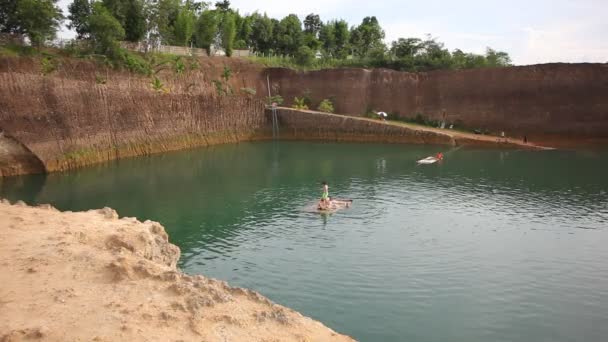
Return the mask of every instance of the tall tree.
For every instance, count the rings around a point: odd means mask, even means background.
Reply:
[[[157,35],[160,43],[169,44],[174,41],[174,26],[180,10],[181,0],[158,0],[158,3],[155,5],[150,17],[151,24],[151,31]]]
[[[70,21],[67,28],[76,30],[78,40],[79,39],[88,38],[90,32],[89,27],[88,20],[92,13],[92,8],[90,0],[74,0],[68,7],[69,13],[68,18]]]
[[[422,41],[418,38],[400,38],[396,41],[392,41],[391,48],[390,50],[392,55],[398,58],[410,57],[414,57],[422,48]]]
[[[17,14],[17,7],[18,1],[14,0],[0,0],[0,32],[7,33],[20,33],[21,31]]]
[[[270,18],[265,14],[263,16],[258,13],[254,13],[251,17],[252,17],[252,21],[251,44],[255,52],[266,54],[268,54],[272,48],[273,36],[273,24]]]
[[[93,5],[92,13],[89,19],[89,23],[90,35],[94,43],[95,49],[98,53],[109,55],[115,57],[119,45],[118,41],[123,39],[125,35],[124,29],[118,20],[99,2],[95,2]]]
[[[176,20],[174,24],[174,32],[173,36],[174,38],[172,44],[180,46],[188,46],[191,40],[194,31],[195,17],[194,13],[186,5],[181,7],[178,13]]]
[[[195,45],[200,48],[204,48],[210,56],[211,53],[211,46],[214,42],[218,29],[218,22],[217,15],[216,11],[212,10],[204,10],[200,15],[196,22],[194,34],[195,41]]]
[[[334,55],[336,47],[335,29],[335,25],[331,21],[328,22],[320,28],[319,37],[321,44],[322,49],[325,55],[329,57],[335,57]]]
[[[355,55],[362,57],[368,56],[370,52],[385,48],[383,41],[385,34],[376,17],[372,16],[373,17],[365,17],[360,25],[351,29],[351,42]]]
[[[144,4],[143,0],[126,0],[125,9],[125,20],[123,26],[125,30],[125,39],[129,41],[136,42],[141,40],[145,36],[146,30],[146,17],[144,11]]]
[[[281,20],[279,24],[279,31],[277,36],[278,42],[278,47],[281,53],[287,55],[295,55],[299,48],[302,44],[302,25],[298,17],[294,14],[290,14]]]
[[[252,15],[240,16],[236,11],[235,23],[236,21],[237,31],[235,39],[235,47],[240,48],[247,48],[253,46],[251,38],[252,37],[254,17]]]
[[[486,50],[486,55],[485,55],[488,65],[494,67],[502,67],[511,65],[511,59],[508,53],[500,51],[497,51],[489,47]]]
[[[41,47],[46,40],[53,39],[59,27],[64,18],[61,10],[56,4],[56,0],[19,0],[17,7],[17,18],[21,31],[28,36],[33,46]]]
[[[345,20],[338,20],[333,22],[334,29],[335,45],[334,56],[339,59],[346,59],[350,53],[350,46],[349,42],[350,38],[350,34],[348,24]]]
[[[229,12],[224,12],[222,20],[220,30],[220,35],[221,45],[225,52],[226,56],[231,56],[233,51],[234,42],[236,34],[235,14]]]
[[[313,37],[318,38],[318,35],[322,25],[322,23],[318,14],[316,14],[310,13],[312,14],[307,15],[303,23],[304,23],[304,32],[312,35]]]
[[[216,10],[217,9],[221,11],[229,11],[230,9],[230,1],[226,0],[222,0],[224,1],[219,1],[215,3]]]

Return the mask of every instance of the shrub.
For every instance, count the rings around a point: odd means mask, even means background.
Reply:
[[[41,67],[43,75],[47,75],[51,73],[56,70],[56,64],[55,60],[52,57],[48,56],[41,59]]]
[[[154,77],[151,84],[153,89],[160,92],[161,91],[163,91],[163,83],[156,77]]]
[[[273,95],[275,96],[266,97],[266,101],[268,105],[272,105],[270,104],[275,103],[278,105],[279,105],[283,104],[284,100],[281,95]]]
[[[241,92],[245,93],[246,94],[250,97],[251,97],[255,96],[257,92],[256,89],[247,87],[243,87],[242,89],[241,87]]]
[[[123,53],[123,59],[125,67],[130,71],[133,72],[145,75],[151,75],[151,68],[149,63],[141,57],[135,54],[126,51],[122,51]]]
[[[328,113],[332,113],[334,112],[334,108],[332,103],[329,99],[325,99],[319,104],[318,109],[319,111]]]
[[[296,53],[295,58],[296,63],[300,65],[305,66],[311,65],[314,59],[314,54],[312,50],[307,46],[303,46],[299,47]]]
[[[292,107],[296,109],[304,109],[306,110],[310,108],[305,104],[305,102],[304,98],[300,98],[296,97],[294,99],[294,103]]]

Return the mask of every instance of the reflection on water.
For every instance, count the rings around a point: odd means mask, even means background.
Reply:
[[[160,221],[183,251],[180,266],[190,273],[201,273],[257,290],[278,302],[320,320],[335,329],[365,341],[514,341],[603,341],[608,334],[608,204],[607,153],[603,151],[578,152],[453,149],[430,146],[298,143],[283,142],[230,145],[121,161],[62,174],[8,178],[0,181],[0,196],[32,203],[51,203],[63,210],[79,210],[107,206],[116,208],[121,215]],[[320,194],[320,181],[328,180],[332,196],[355,199],[352,208],[329,215],[319,215],[307,209]],[[432,154],[444,148],[445,161],[438,165],[417,166],[414,161]]]

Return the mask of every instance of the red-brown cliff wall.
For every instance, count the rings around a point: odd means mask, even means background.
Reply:
[[[315,106],[324,98],[332,98],[337,113],[360,116],[371,110],[385,111],[401,117],[412,118],[419,114],[431,119],[441,120],[444,116],[448,122],[461,121],[467,128],[478,128],[498,132],[503,131],[512,136],[526,135],[536,137],[566,136],[576,138],[608,138],[608,64],[548,64],[531,66],[453,71],[440,71],[416,74],[382,69],[341,69],[301,72],[284,69],[268,69],[273,88],[291,104],[294,96],[302,96],[305,91],[309,91]]]

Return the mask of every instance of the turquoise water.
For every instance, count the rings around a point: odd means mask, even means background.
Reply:
[[[273,300],[319,320],[330,327],[362,341],[605,341],[608,335],[608,151],[524,151],[371,144],[330,144],[295,142],[267,142],[223,146],[120,161],[67,173],[0,179],[0,196],[32,203],[51,203],[63,210],[79,210],[109,206],[117,209],[120,215],[160,221],[169,232],[171,241],[182,248],[181,268],[190,273],[200,273],[261,292]],[[328,215],[313,214],[308,210],[320,193],[320,181],[328,180],[332,196],[354,199],[353,208]],[[416,166],[415,161],[443,149],[446,159],[441,165]]]

